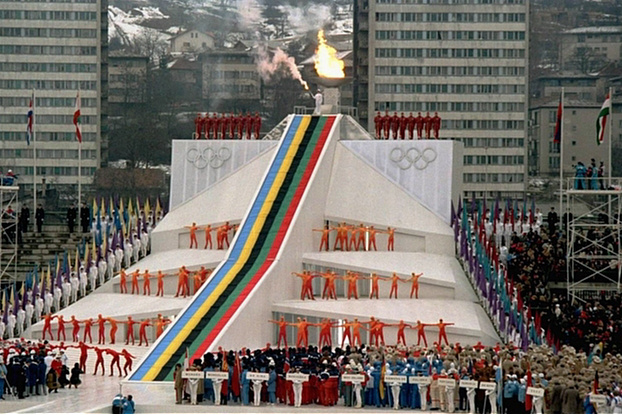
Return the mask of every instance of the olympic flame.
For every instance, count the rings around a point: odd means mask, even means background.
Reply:
[[[337,58],[337,53],[336,49],[328,45],[324,36],[324,31],[320,30],[318,33],[318,40],[319,44],[314,57],[316,71],[318,76],[326,78],[345,78],[345,74],[344,69],[345,65],[343,61]]]

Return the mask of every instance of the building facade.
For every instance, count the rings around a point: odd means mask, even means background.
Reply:
[[[81,95],[82,155],[82,184],[90,184],[96,169],[105,164],[107,157],[107,143],[105,138],[107,106],[107,41],[107,0],[57,0],[45,1],[36,0],[28,2],[8,1],[0,3],[0,105],[0,170],[11,169],[18,174],[20,186],[32,190],[34,167],[34,151],[36,147],[37,184],[58,185],[71,192],[78,187],[78,146],[73,119],[77,93]],[[26,139],[27,111],[34,90],[34,123],[35,141],[28,145]]]
[[[372,131],[374,114],[378,111],[431,114],[437,111],[442,120],[441,139],[461,140],[465,144],[464,163],[464,194],[476,198],[523,197],[527,178],[528,56],[529,28],[528,24],[529,8],[527,0],[356,0],[354,10],[354,101],[358,103],[359,120]]]
[[[603,67],[606,63],[613,62],[619,62],[622,55],[622,26],[601,26],[597,27],[581,27],[569,30],[562,33],[560,55],[562,63],[562,68],[568,70],[574,70],[584,73],[589,73],[597,70]]]
[[[214,48],[215,41],[215,37],[212,33],[208,33],[196,30],[189,30],[178,33],[170,39],[170,53],[199,53]]]

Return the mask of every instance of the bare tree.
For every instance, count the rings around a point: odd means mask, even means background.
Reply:
[[[157,64],[160,57],[166,53],[168,47],[168,43],[163,38],[161,34],[156,29],[144,28],[138,36],[136,37],[132,46],[133,51],[141,55],[148,56],[150,63]]]

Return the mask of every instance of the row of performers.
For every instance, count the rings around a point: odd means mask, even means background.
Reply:
[[[406,139],[406,132],[408,132],[408,139],[415,139],[414,132],[416,128],[418,139],[424,139],[423,134],[425,130],[425,138],[430,139],[433,132],[435,139],[439,139],[439,131],[441,127],[441,119],[436,111],[432,117],[428,111],[424,117],[419,111],[416,117],[411,113],[407,116],[402,112],[400,116],[396,111],[392,116],[387,109],[384,116],[379,110],[374,118],[375,132],[376,139]]]
[[[260,134],[262,119],[257,111],[254,116],[248,111],[245,116],[241,111],[238,116],[232,113],[230,115],[213,113],[210,117],[209,113],[202,114],[198,113],[194,121],[195,125],[194,139],[252,139],[250,138],[258,139]]]

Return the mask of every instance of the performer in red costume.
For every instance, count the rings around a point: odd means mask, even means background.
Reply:
[[[127,288],[126,284],[127,280],[127,276],[126,272],[124,268],[122,268],[120,272],[120,292],[123,293],[127,293]]]
[[[391,120],[392,119],[390,114],[389,113],[388,109],[387,109],[383,118],[383,125],[384,139],[388,140],[390,136]]]
[[[417,334],[418,338],[417,345],[418,347],[420,344],[422,338],[426,348],[428,347],[426,338],[424,328],[430,324],[426,324],[422,323],[418,320],[416,325],[412,327],[413,329],[417,330]]]
[[[79,339],[79,335],[80,325],[79,326],[80,321],[76,319],[74,315],[72,315],[70,319],[70,323],[72,324],[72,341],[77,343]]]
[[[261,127],[262,123],[262,119],[258,112],[255,113],[255,114],[253,126],[254,126],[255,139],[258,140],[260,136]]]
[[[435,112],[433,117],[431,119],[431,125],[434,136],[435,139],[439,139],[439,133],[441,125],[441,118],[439,117],[437,112]]]
[[[110,363],[110,372],[111,372],[109,376],[114,376],[114,372],[113,368],[116,363],[120,378],[122,375],[120,364],[120,353],[112,349],[107,348],[109,349],[104,349],[107,354],[112,356],[112,359]]]
[[[329,228],[329,226],[325,224],[325,228],[321,229],[312,229],[312,231],[321,232],[322,232],[321,242],[319,250],[321,252],[324,246],[326,251],[329,251],[329,242],[328,238],[330,233],[333,229]]]
[[[197,116],[194,121],[195,124],[195,128],[194,139],[201,139],[201,135],[203,128],[203,118],[199,112]]]
[[[102,349],[98,347],[92,347],[95,352],[97,356],[93,375],[97,375],[98,368],[101,364],[102,372],[102,376],[106,375],[105,374],[105,371],[103,353],[104,353],[106,349]]]
[[[44,340],[46,339],[45,334],[46,336],[46,332],[49,333],[50,337],[51,340],[55,340],[54,339],[51,329],[51,323],[54,317],[50,314],[48,314],[43,316],[44,325],[43,329],[42,338]]]
[[[197,229],[199,228],[196,224],[194,221],[191,226],[184,226],[190,230],[190,245],[189,247],[191,250],[194,246],[194,248],[198,248],[198,244],[196,234]]]
[[[177,291],[175,297],[179,297],[179,295],[186,297],[189,293],[188,279],[189,273],[185,266],[182,266],[179,271],[178,276],[178,284]]]
[[[335,227],[331,227],[331,230],[335,230],[337,234],[336,235],[336,239],[333,247],[333,251],[337,249],[337,245],[339,244],[340,250],[344,251],[347,250],[347,232],[348,228],[344,221],[344,223],[339,224]]]
[[[81,340],[77,346],[68,346],[68,348],[73,348],[80,349],[79,366],[80,370],[81,370],[86,373],[86,363],[88,356],[88,349],[93,349],[93,347],[88,346],[83,342]]]
[[[372,337],[375,337],[375,344],[377,348],[379,344],[385,346],[384,333],[384,328],[388,324],[383,322],[378,319],[376,319],[372,316],[369,323],[370,325],[370,332],[373,336],[370,336],[370,345],[372,341]]]
[[[125,349],[122,349],[121,354],[125,359],[125,363],[123,368],[124,374],[124,376],[127,376],[130,371],[131,373],[133,360],[136,357],[132,355]]]
[[[320,323],[309,324],[311,325],[320,327],[320,331],[318,343],[319,348],[322,348],[324,344],[329,347],[332,347],[332,338],[331,331],[335,326],[335,322],[325,317]]]
[[[401,278],[395,273],[393,273],[391,278],[390,279],[392,283],[389,298],[391,299],[393,295],[393,293],[395,293],[395,297],[397,300],[398,296],[398,282],[405,282],[407,281]]]
[[[233,227],[229,225],[229,224],[228,220],[225,224],[221,225],[218,229],[218,234],[217,239],[218,245],[218,249],[225,249],[225,243],[227,248],[229,247],[229,241],[228,234],[231,229],[233,229]]]
[[[97,322],[98,326],[98,344],[105,344],[105,327],[106,319],[102,317],[101,313],[100,315],[99,313]]]
[[[369,243],[368,247],[370,251],[373,245],[374,252],[375,251],[377,251],[376,242],[376,237],[377,233],[381,231],[374,229],[374,226],[370,226],[367,230],[369,237]]]
[[[131,294],[135,294],[139,295],[140,291],[138,283],[138,279],[140,274],[140,271],[141,270],[137,269],[131,274],[132,278],[132,290]]]
[[[143,286],[143,295],[150,295],[150,278],[153,276],[148,272],[150,271],[146,269],[144,272],[143,277],[144,281]]]
[[[210,116],[207,112],[203,120],[204,131],[205,139],[211,139],[212,126],[213,122],[211,117]]]
[[[370,279],[372,284],[372,289],[370,293],[370,297],[368,298],[372,299],[375,294],[376,299],[378,299],[379,286],[378,283],[379,280],[387,280],[388,278],[378,276],[376,273],[371,273],[370,277],[366,277],[366,279]]]
[[[340,327],[344,328],[344,332],[343,333],[341,346],[342,350],[344,348],[345,340],[348,339],[348,344],[352,344],[352,335],[351,331],[352,323],[349,323],[347,319],[344,319],[344,323],[342,325],[336,326],[334,327]]]
[[[423,275],[423,273],[417,274],[413,272],[410,278],[405,281],[408,282],[412,282],[410,296],[410,298],[413,298],[413,293],[415,294],[415,298],[418,299],[419,281],[418,283],[419,278]]]
[[[204,228],[205,232],[205,244],[204,249],[208,249],[208,245],[209,245],[209,249],[212,249],[212,244],[211,233],[213,229],[210,223]]]
[[[446,329],[444,329],[448,326],[454,325],[456,323],[444,323],[442,319],[439,319],[439,323],[434,324],[434,325],[439,327],[439,339],[438,341],[439,345],[442,345],[442,340],[444,339],[446,344],[448,345],[449,344],[446,333]]]
[[[164,292],[163,291],[163,276],[164,278],[165,274],[163,274],[161,270],[158,270],[157,279],[157,291],[156,296],[163,296]]]
[[[156,340],[163,333],[164,329],[164,327],[170,323],[171,323],[171,320],[166,318],[167,319],[163,318],[161,314],[158,314],[158,317],[155,323],[156,333]]]
[[[146,319],[141,321],[139,328],[139,346],[142,346],[143,339],[145,343],[145,346],[149,346],[146,334],[146,327],[151,326],[150,319]]]
[[[398,346],[399,344],[406,345],[405,333],[404,332],[405,328],[412,328],[412,326],[408,324],[407,324],[402,320],[400,320],[400,322],[396,324],[387,324],[387,326],[393,326],[398,327],[397,336],[397,342]]]
[[[251,134],[253,129],[254,123],[254,117],[247,111],[245,124],[246,130],[246,139],[250,140],[251,138]]]
[[[364,327],[364,326],[356,317],[353,322],[349,324],[352,330],[352,344],[354,347],[362,345],[361,339],[361,335],[360,330],[363,330],[368,331],[368,329]]]
[[[380,112],[379,110],[374,118],[375,134],[375,138],[377,139],[381,139],[382,130],[383,126],[383,117]]]
[[[237,118],[238,119],[237,128],[237,136],[240,140],[241,139],[243,138],[244,122],[245,124],[244,116],[243,112],[240,111]]]
[[[358,273],[347,271],[345,276],[343,278],[344,281],[347,281],[348,285],[348,289],[347,300],[353,297],[358,300],[358,296],[357,285],[359,280],[364,279]]]
[[[116,337],[116,333],[118,330],[118,328],[117,324],[120,323],[124,324],[125,322],[126,321],[122,321],[116,320],[112,318],[108,318],[107,321],[109,322],[111,326],[109,336],[110,334],[110,344],[115,344]]]
[[[415,124],[417,131],[417,138],[419,139],[423,139],[424,119],[419,111],[417,117],[415,117]]]
[[[229,116],[229,120],[230,120],[229,124],[229,128],[228,135],[230,139],[234,139],[235,137],[235,132],[237,125],[237,118],[233,112],[231,112]]]
[[[202,284],[201,273],[198,271],[194,273],[193,278],[193,293],[196,294],[200,288]]]
[[[391,138],[395,140],[398,139],[398,133],[399,131],[400,119],[398,114],[396,110],[391,118]]]
[[[408,136],[410,140],[413,140],[414,138],[415,121],[415,117],[414,117],[412,112],[411,111],[409,115],[407,118],[407,124]]]
[[[268,321],[275,324],[278,326],[279,330],[277,346],[279,348],[281,348],[281,339],[282,339],[284,343],[284,347],[287,348],[287,328],[288,324],[285,320],[283,316],[281,316],[279,320],[270,320]]]
[[[63,341],[66,341],[65,328],[65,324],[64,317],[61,315],[56,315],[55,317],[57,320],[58,327],[57,328],[57,340],[61,341],[60,340],[61,335],[62,333]]]
[[[399,139],[404,140],[405,138],[405,134],[408,123],[408,120],[402,111],[400,118],[399,119]]]
[[[431,139],[431,131],[432,125],[431,118],[429,112],[427,112],[426,115],[423,120],[425,129],[426,139]]]
[[[227,133],[229,130],[231,121],[227,114],[223,114],[222,116],[221,129],[221,139],[226,139],[227,137]]]
[[[84,332],[83,337],[85,342],[87,338],[88,336],[89,342],[89,343],[93,343],[92,341],[91,332],[91,328],[93,324],[93,320],[90,318],[87,319],[82,321],[85,323],[84,330]]]
[[[223,119],[221,114],[219,117],[219,114],[214,114],[213,124],[214,135],[214,139],[220,139],[221,137],[220,135],[223,122]]]
[[[288,325],[295,326],[297,329],[297,336],[296,347],[298,348],[303,347],[308,348],[308,328],[310,324],[307,322],[306,318],[301,319],[299,316],[297,319],[297,323],[288,323]]]
[[[302,279],[301,293],[300,298],[304,301],[307,297],[311,300],[315,300],[313,293],[312,281],[315,276],[308,271],[306,270],[301,273],[292,272],[292,274]]]
[[[337,274],[332,271],[328,271],[328,272],[316,274],[325,280],[324,291],[323,289],[322,299],[329,299],[333,298],[333,299],[337,300],[335,285],[335,281],[338,277]]]
[[[395,232],[395,228],[388,227],[386,232],[388,235],[387,251],[394,251],[394,242]]]
[[[124,323],[127,325],[126,338],[125,344],[128,345],[131,338],[131,342],[133,346],[135,342],[134,335],[134,326],[137,322],[133,320],[131,316],[128,316],[128,320]]]

